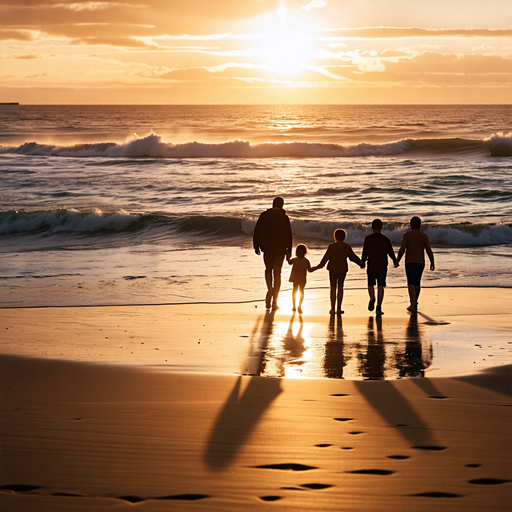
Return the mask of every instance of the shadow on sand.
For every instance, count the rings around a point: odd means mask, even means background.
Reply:
[[[211,432],[204,459],[210,469],[218,471],[225,469],[234,461],[240,449],[246,442],[265,412],[277,396],[282,392],[280,379],[257,377],[262,371],[263,357],[269,339],[272,334],[275,311],[266,313],[263,319],[259,319],[254,329],[251,344],[251,348],[245,370],[251,377],[242,392],[242,377],[238,378],[233,388],[216,420]]]

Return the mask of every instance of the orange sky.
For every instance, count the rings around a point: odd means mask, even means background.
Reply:
[[[0,0],[0,102],[15,101],[26,104],[140,104],[399,103],[510,103],[512,96],[512,2],[508,0],[356,0],[137,0],[93,1],[47,0]]]

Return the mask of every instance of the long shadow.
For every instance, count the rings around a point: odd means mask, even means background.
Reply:
[[[256,377],[265,372],[265,353],[269,340],[273,334],[275,311],[271,311],[259,318],[252,333],[250,350],[244,369],[244,374],[251,376],[245,389],[241,393],[242,377],[238,378],[222,409],[219,414],[211,431],[204,457],[205,463],[213,470],[219,471],[227,468],[235,459],[240,449],[245,443],[266,410],[272,402],[282,391],[280,379]]]
[[[222,471],[231,465],[241,448],[246,442],[257,424],[274,399],[282,392],[280,379],[251,377],[245,389],[241,392],[242,377],[239,377],[216,420],[211,432],[204,457],[205,462],[213,471]]]
[[[389,425],[396,428],[398,432],[414,446],[432,446],[434,441],[431,433],[427,425],[404,396],[400,392],[392,381],[384,380],[376,386],[374,382],[355,381],[356,387],[361,394]],[[423,375],[425,367],[429,365],[431,361],[427,364],[423,359],[422,354],[420,333],[416,318],[412,316],[406,329],[405,351],[397,353],[397,367],[401,376]],[[368,323],[368,351],[364,363],[362,375],[367,379],[383,378],[383,372],[385,359],[384,348],[384,334],[382,328],[382,319],[377,320],[377,329],[376,334],[372,318]],[[370,349],[373,345],[375,353],[370,355]]]

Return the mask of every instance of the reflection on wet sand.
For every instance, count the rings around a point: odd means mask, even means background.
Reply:
[[[323,362],[323,366],[324,372],[323,376],[327,378],[343,378],[344,367],[345,367],[350,357],[345,348],[344,341],[343,325],[341,315],[331,315],[329,322],[327,341],[325,345],[325,350]]]
[[[368,331],[367,333],[368,339],[365,353],[361,350],[357,355],[359,362],[359,372],[362,378],[366,380],[381,380],[385,378],[385,369],[386,357],[382,327],[382,316],[376,316],[375,321],[373,316],[368,319]]]
[[[251,350],[242,373],[246,375],[255,375],[271,377],[318,378],[340,378],[360,380],[378,380],[425,376],[425,370],[432,365],[433,353],[431,343],[423,341],[421,327],[416,316],[401,320],[391,319],[386,322],[381,316],[372,316],[364,323],[348,319],[344,326],[342,316],[331,316],[326,323],[305,321],[303,316],[294,314],[288,319],[271,312],[260,318],[255,326],[251,340]]]
[[[406,331],[405,345],[396,349],[394,357],[395,361],[395,366],[398,371],[398,377],[424,377],[426,369],[432,364],[433,354],[432,346],[424,350],[421,341],[421,334],[417,316],[410,316]]]

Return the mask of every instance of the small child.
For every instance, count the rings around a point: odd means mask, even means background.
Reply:
[[[292,299],[293,303],[292,311],[298,311],[301,315],[302,311],[302,305],[304,297],[304,290],[307,279],[307,272],[312,272],[317,269],[312,268],[309,260],[305,256],[308,251],[307,246],[303,244],[298,244],[295,251],[296,257],[294,258],[288,259],[288,263],[292,265],[292,268],[289,280],[293,285]],[[296,309],[296,297],[298,290],[300,293],[299,305]]]
[[[327,269],[329,270],[330,286],[330,297],[331,307],[330,314],[343,314],[341,307],[344,289],[343,291],[344,282],[348,269],[347,258],[364,268],[364,265],[359,257],[353,251],[350,245],[344,242],[347,235],[345,229],[337,229],[334,233],[335,242],[330,244],[324,256],[319,264],[311,270],[323,268],[328,261]]]

